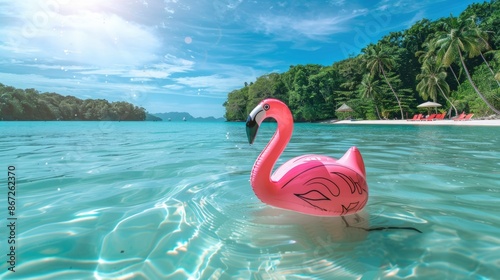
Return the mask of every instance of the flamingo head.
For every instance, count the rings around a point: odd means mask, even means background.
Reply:
[[[250,113],[247,119],[246,124],[246,131],[249,143],[252,145],[256,137],[258,129],[260,125],[265,118],[267,118],[266,112],[270,109],[270,105],[266,101],[268,100],[263,100],[265,101],[260,102]]]

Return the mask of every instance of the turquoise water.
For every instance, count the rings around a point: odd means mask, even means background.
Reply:
[[[313,217],[277,209],[263,204],[254,195],[249,184],[249,174],[254,161],[273,133],[274,124],[264,124],[254,146],[247,145],[244,123],[130,122],[0,122],[0,142],[2,194],[0,198],[2,223],[2,250],[7,251],[7,166],[15,166],[16,186],[16,273],[8,271],[9,264],[2,260],[0,275],[2,279],[303,279],[491,279],[498,276],[500,264],[500,127],[356,126],[313,124],[297,124],[291,142],[279,163],[300,154],[319,153],[338,158],[353,144],[359,148],[365,160],[370,197],[364,212],[342,218]],[[423,233],[408,229],[362,230],[376,227],[413,227]]]

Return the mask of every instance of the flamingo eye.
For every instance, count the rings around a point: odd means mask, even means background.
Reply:
[[[266,111],[270,109],[270,105],[268,104],[264,104],[263,107],[264,110]]]

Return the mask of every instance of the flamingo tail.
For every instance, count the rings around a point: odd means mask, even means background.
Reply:
[[[340,163],[354,170],[365,177],[366,177],[366,172],[364,162],[360,152],[356,147],[352,147],[337,161]]]

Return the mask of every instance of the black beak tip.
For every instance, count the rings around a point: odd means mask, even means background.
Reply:
[[[253,144],[254,140],[255,140],[258,128],[259,127],[256,121],[249,116],[247,119],[246,126],[246,131],[249,143],[249,144]]]

